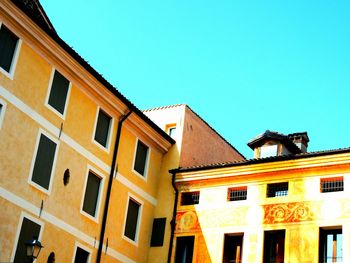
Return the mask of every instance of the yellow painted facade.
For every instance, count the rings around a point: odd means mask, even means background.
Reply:
[[[276,262],[324,262],[319,252],[322,246],[321,233],[323,229],[327,230],[340,229],[342,233],[342,238],[337,245],[342,254],[338,250],[338,258],[326,262],[350,262],[350,237],[349,233],[350,225],[350,212],[349,208],[350,194],[350,151],[330,152],[326,154],[306,155],[302,158],[269,159],[254,163],[244,162],[216,168],[209,166],[205,168],[181,169],[176,173],[176,183],[179,193],[177,205],[176,226],[172,257],[174,263],[178,237],[189,236],[194,236],[193,262],[231,262],[225,260],[224,253],[225,235],[242,235],[241,254],[240,262],[275,262],[271,259],[264,260],[264,250],[268,249],[264,237],[268,231],[281,230],[285,232],[283,260]],[[344,186],[342,190],[331,192],[321,192],[322,182],[325,178],[330,181],[334,178],[342,178]],[[287,193],[282,196],[268,197],[268,186],[278,183],[288,183]],[[200,191],[199,203],[194,205],[181,205],[182,193]],[[240,189],[246,187],[246,200],[228,201],[228,190],[236,187]]]

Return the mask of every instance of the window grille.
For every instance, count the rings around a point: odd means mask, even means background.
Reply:
[[[246,200],[247,198],[247,187],[245,186],[243,187],[236,187],[230,188],[228,189],[227,200],[230,201],[235,201]]]
[[[327,192],[331,192],[344,191],[344,182],[343,177],[334,177],[332,178],[325,178],[321,179],[321,183],[320,188],[321,186],[321,192],[323,193]]]
[[[276,197],[287,196],[288,194],[288,182],[283,182],[285,183],[281,183],[269,184],[267,187],[267,197]]]
[[[182,193],[181,196],[181,205],[192,205],[199,204],[199,202],[200,192],[198,191],[194,192],[190,192]]]

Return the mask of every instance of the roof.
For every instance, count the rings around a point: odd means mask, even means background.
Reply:
[[[219,133],[210,125],[198,114],[190,107],[186,104],[174,104],[176,105],[171,105],[158,107],[150,109],[145,110],[142,112],[149,112],[154,111],[167,109],[171,108],[180,107],[182,106],[187,108],[188,109],[196,116],[208,127],[218,136],[229,146],[235,151],[243,158],[246,159],[244,155],[242,154],[229,142]]]
[[[248,141],[248,146],[252,149],[253,149],[260,146],[264,144],[265,141],[270,139],[278,141],[284,144],[292,153],[297,154],[302,152],[300,148],[297,146],[295,144],[291,139],[292,139],[297,136],[306,136],[306,137],[308,141],[307,133],[305,132],[299,133],[295,133],[286,135],[276,132],[268,130],[265,131],[265,132],[252,139],[249,143]]]
[[[276,156],[264,158],[251,159],[243,161],[236,162],[218,163],[208,165],[189,167],[178,167],[180,168],[170,170],[171,173],[188,172],[206,170],[221,168],[226,168],[231,167],[248,165],[264,163],[268,163],[281,161],[308,158],[322,156],[335,154],[350,153],[350,147],[346,147],[348,148],[343,148],[330,150],[310,152],[308,153],[292,154]]]
[[[10,0],[22,11],[36,24],[50,37],[74,59],[83,67],[104,86],[126,105],[126,106],[136,114],[159,134],[164,138],[171,144],[175,144],[175,140],[169,136],[166,132],[161,129],[154,123],[123,95],[111,84],[99,73],[72,48],[64,41],[58,35],[38,0]]]

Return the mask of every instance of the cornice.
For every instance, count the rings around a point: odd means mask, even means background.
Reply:
[[[291,170],[318,169],[316,168],[328,167],[347,164],[350,165],[350,153],[336,153],[336,154],[299,159],[287,160],[257,164],[245,164],[237,166],[217,168],[203,170],[184,172],[177,172],[175,182],[180,184],[184,182],[189,182],[194,183],[201,180],[209,180],[221,179],[227,177],[252,176],[259,174],[262,175],[265,173],[280,172]]]
[[[147,140],[147,141],[152,143],[160,152],[165,153],[171,148],[172,144],[162,136],[143,121],[138,115],[134,114],[132,114],[126,121],[124,125],[127,128],[136,132],[136,135]]]
[[[73,85],[79,88],[93,99],[99,101],[99,104],[104,104],[118,113],[118,115],[123,114],[127,110],[127,106],[87,71],[59,45],[38,26],[10,1],[0,1],[0,12],[4,21],[9,27],[12,30],[18,34],[21,39],[41,56],[44,58],[56,68],[67,75],[67,76],[73,83]]]

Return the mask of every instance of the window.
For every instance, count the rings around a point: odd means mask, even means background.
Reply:
[[[165,226],[166,222],[166,218],[155,218],[153,222],[152,232],[151,241],[151,247],[158,247],[163,246],[164,236]]]
[[[241,187],[236,187],[230,188],[228,189],[227,198],[228,201],[235,201],[246,200],[247,198],[247,187],[245,186]]]
[[[185,192],[181,194],[181,205],[192,205],[199,204],[200,191],[196,191],[194,192]]]
[[[18,47],[19,38],[3,25],[0,25],[0,67],[5,71],[10,74],[12,70],[12,66],[14,63],[16,53],[17,45]]]
[[[26,254],[26,249],[25,242],[34,238],[39,238],[41,227],[38,223],[36,223],[25,217],[23,217],[22,225],[21,226],[19,236],[17,240],[17,245],[15,254],[13,262],[27,262],[28,258]]]
[[[267,197],[276,197],[287,196],[288,194],[288,182],[282,182],[284,183],[280,183],[268,184],[267,187]]]
[[[260,158],[268,157],[277,156],[277,145],[270,145],[268,146],[262,146],[260,149]]]
[[[62,115],[64,115],[66,104],[69,89],[70,83],[65,77],[56,70],[54,70],[54,72],[52,80],[51,87],[48,99],[48,104],[52,107],[59,113]]]
[[[134,163],[134,167],[133,169],[138,173],[143,176],[145,176],[146,172],[146,170],[148,155],[149,148],[143,143],[139,140],[138,139],[137,144],[135,158]]]
[[[53,172],[53,168],[55,159],[57,144],[45,135],[41,133],[35,158],[34,166],[33,167],[31,180],[36,184],[45,189],[49,190],[51,178]]]
[[[100,109],[99,109],[96,126],[95,131],[94,140],[104,147],[107,148],[108,148],[110,133],[112,118],[103,111]]]
[[[192,263],[193,254],[194,242],[194,236],[185,236],[183,237],[177,237],[176,240],[175,263]]]
[[[133,199],[129,198],[127,213],[125,226],[124,235],[133,241],[137,241],[137,236],[139,221],[139,217],[141,205]]]
[[[242,255],[243,237],[243,233],[239,233],[235,234],[225,234],[224,241],[224,250],[223,263],[241,263],[242,261]]]
[[[342,175],[341,177],[323,178],[321,179],[320,184],[321,191],[322,193],[331,192],[344,191],[344,181]]]
[[[176,130],[177,132],[176,127],[170,127],[169,130],[168,134],[170,134],[168,135],[174,139],[175,137],[176,139]]]
[[[342,239],[343,241],[342,232],[342,228],[340,227],[341,228],[329,229],[320,229],[319,255],[319,262],[322,263],[326,263],[343,262],[343,258],[342,253],[343,255],[343,250]]]
[[[263,263],[283,263],[284,261],[284,257],[285,235],[285,230],[276,230],[272,231],[265,231],[264,236],[264,254],[263,259],[264,259]]]
[[[76,248],[75,258],[74,259],[74,263],[87,263],[89,259],[90,253],[87,251],[78,246]]]
[[[0,128],[1,130],[3,120],[4,118],[6,108],[6,104],[0,97]]]
[[[87,213],[93,217],[96,217],[99,198],[100,187],[101,183],[101,178],[94,174],[93,172],[89,171],[86,186],[83,205],[83,209],[82,210]]]

